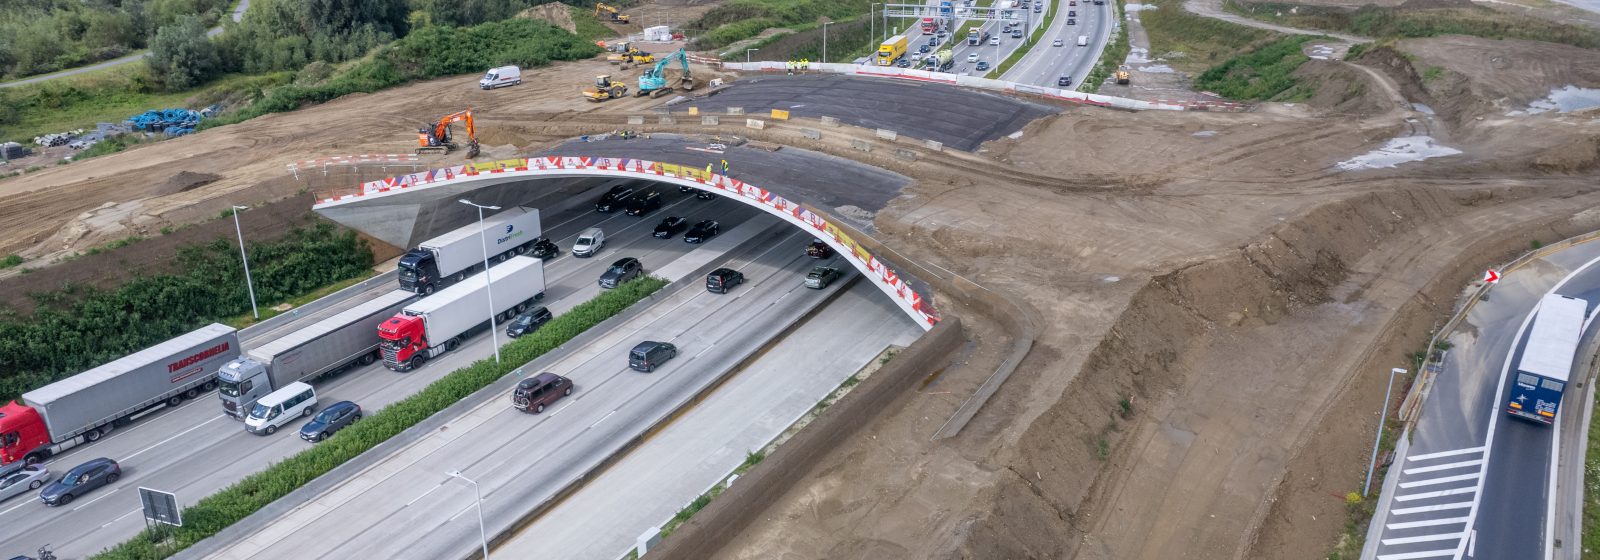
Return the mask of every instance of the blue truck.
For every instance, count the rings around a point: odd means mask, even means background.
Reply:
[[[1540,302],[1527,343],[1516,368],[1505,411],[1512,416],[1548,425],[1554,423],[1580,342],[1588,304],[1585,300],[1548,293]]]

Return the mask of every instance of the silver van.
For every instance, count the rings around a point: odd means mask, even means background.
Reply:
[[[248,432],[255,434],[269,435],[275,433],[281,427],[298,418],[311,415],[317,402],[315,390],[311,385],[303,382],[294,382],[257,400],[245,420],[245,427]]]
[[[596,254],[602,249],[604,242],[604,233],[601,228],[595,227],[583,231],[578,236],[571,251],[572,256],[582,258],[590,257]]]

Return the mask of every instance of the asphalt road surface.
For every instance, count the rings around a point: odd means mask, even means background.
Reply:
[[[27,78],[10,82],[0,83],[0,88],[11,87],[40,82],[76,75],[125,64],[140,60],[150,55],[149,50],[145,50],[118,58],[64,71]],[[236,22],[240,21],[249,5],[250,0],[240,0],[239,4],[231,13],[231,18]],[[219,25],[207,31],[207,37],[214,37],[222,33],[223,27]]]
[[[1059,0],[1058,13],[1038,44],[1021,60],[1003,75],[1002,80],[1046,86],[1076,88],[1087,76],[1097,62],[1102,51],[1112,37],[1114,14],[1111,2],[1097,6],[1090,0]],[[1087,36],[1087,46],[1077,46],[1078,36]],[[1060,85],[1058,79],[1063,76],[1070,76],[1070,85]]]

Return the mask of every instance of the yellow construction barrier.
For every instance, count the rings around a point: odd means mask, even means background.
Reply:
[[[788,110],[771,109],[771,119],[776,120],[788,120],[790,115]]]

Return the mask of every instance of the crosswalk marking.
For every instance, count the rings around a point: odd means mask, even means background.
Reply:
[[[1422,542],[1440,541],[1447,540],[1458,540],[1465,537],[1467,533],[1448,533],[1389,539],[1381,539],[1383,545],[1395,545]]]
[[[1387,524],[1386,528],[1390,530],[1395,530],[1419,527],[1442,525],[1461,523],[1465,523],[1470,519],[1467,517],[1458,517],[1456,518],[1449,518],[1409,522]]]
[[[1483,459],[1474,460],[1464,461],[1453,463],[1412,468],[1403,470],[1404,474],[1414,474],[1465,467],[1482,465]]]
[[[1407,457],[1407,461],[1420,461],[1438,458],[1471,453],[1483,452],[1487,448],[1480,445],[1480,447],[1465,448],[1453,450],[1410,456]]]
[[[1467,474],[1427,479],[1411,482],[1403,482],[1398,485],[1401,488],[1409,488],[1454,482],[1475,479],[1479,477],[1481,473],[1475,472]]]
[[[1408,560],[1454,556],[1456,552],[1455,548],[1446,549],[1398,554],[1377,555],[1377,560]]]
[[[1476,492],[1476,487],[1463,487],[1438,491],[1418,493],[1416,494],[1398,495],[1393,498],[1397,501],[1404,502],[1420,499],[1425,499],[1453,495],[1472,493]]]
[[[1466,509],[1473,506],[1473,501],[1456,503],[1414,507],[1410,508],[1391,509],[1391,513],[1397,515],[1404,515],[1414,513],[1420,513],[1453,509]]]

